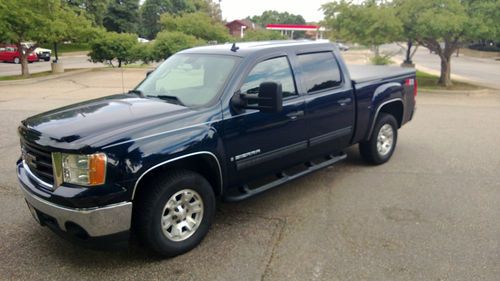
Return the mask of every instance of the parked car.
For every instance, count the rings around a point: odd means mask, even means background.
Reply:
[[[3,52],[1,49],[0,52],[0,61],[8,62],[12,62],[18,65],[21,61],[20,60],[20,54],[16,46],[5,46]],[[38,56],[34,53],[30,53],[28,56],[28,62],[32,63],[33,62],[38,61]]]
[[[340,51],[348,51],[349,49],[350,48],[346,45],[342,43],[338,42],[337,45]]]
[[[39,60],[50,61],[52,51],[49,49],[38,47],[34,50],[34,52],[37,56]],[[24,45],[28,48],[32,46],[34,44],[31,42],[26,42],[22,43]]]
[[[335,45],[330,43],[272,41],[201,47],[185,50],[170,57],[150,74],[132,91],[64,107],[34,116],[22,121],[18,129],[21,142],[22,157],[17,161],[17,174],[30,211],[38,222],[70,240],[85,244],[126,242],[132,230],[151,249],[165,256],[175,256],[190,250],[202,241],[213,221],[217,196],[230,202],[242,200],[345,159],[344,149],[358,143],[362,157],[372,164],[382,164],[390,159],[396,147],[398,129],[414,117],[417,90],[415,70],[382,66],[362,66],[350,73]]]

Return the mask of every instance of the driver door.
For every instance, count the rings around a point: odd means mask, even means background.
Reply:
[[[278,172],[300,160],[300,155],[307,149],[307,137],[305,133],[305,123],[304,116],[305,108],[304,99],[298,93],[292,69],[287,56],[279,56],[263,60],[254,65],[247,75],[240,87],[240,92],[244,94],[258,94],[261,82],[274,82],[281,83],[283,91],[283,108],[281,112],[275,113],[265,113],[257,110],[249,109],[239,114],[235,113],[224,122],[224,138],[226,149],[229,174],[229,184],[245,182],[273,173]]]

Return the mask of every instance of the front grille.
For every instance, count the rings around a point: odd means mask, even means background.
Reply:
[[[52,160],[51,153],[36,145],[23,142],[22,145],[22,149],[23,159],[26,163],[30,169],[32,173],[46,183],[53,184],[54,180],[53,177]]]

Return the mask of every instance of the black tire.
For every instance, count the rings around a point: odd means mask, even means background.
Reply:
[[[143,189],[134,203],[134,213],[133,217],[134,229],[140,241],[153,251],[165,257],[173,257],[184,253],[196,247],[203,239],[208,232],[213,220],[215,212],[215,196],[212,188],[209,182],[202,176],[194,172],[186,170],[174,170],[166,176],[155,181],[150,181],[149,186],[143,186]],[[197,228],[191,235],[184,240],[180,241],[175,241],[167,237],[162,229],[161,222],[165,206],[174,194],[187,189],[193,190],[198,193],[203,204],[201,222]]]
[[[15,57],[13,61],[15,65],[16,64],[19,64],[20,63],[20,59],[17,57]]]
[[[50,62],[50,57],[46,58],[44,58],[44,61],[48,62],[49,60]]]
[[[393,115],[385,113],[381,113],[378,117],[372,133],[370,139],[367,141],[359,143],[359,150],[362,158],[366,161],[372,164],[379,165],[384,163],[388,161],[391,157],[396,147],[397,141],[397,134],[398,124],[396,120]],[[392,145],[389,151],[384,154],[380,153],[377,148],[378,136],[380,131],[386,124],[392,127],[393,136],[393,140]]]

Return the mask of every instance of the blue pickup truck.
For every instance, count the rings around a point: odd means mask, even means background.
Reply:
[[[358,144],[362,157],[373,164],[381,164],[389,160],[396,146],[398,129],[413,118],[417,85],[414,70],[388,67],[362,66],[349,72],[335,44],[323,42],[299,41],[277,41],[208,46],[189,49],[171,56],[130,92],[106,97],[64,107],[28,118],[18,127],[22,156],[17,163],[17,174],[30,211],[36,220],[67,239],[86,245],[128,243],[131,234],[144,245],[164,256],[174,256],[185,252],[198,245],[207,233],[214,218],[216,198],[236,202],[345,159],[344,148]]]

